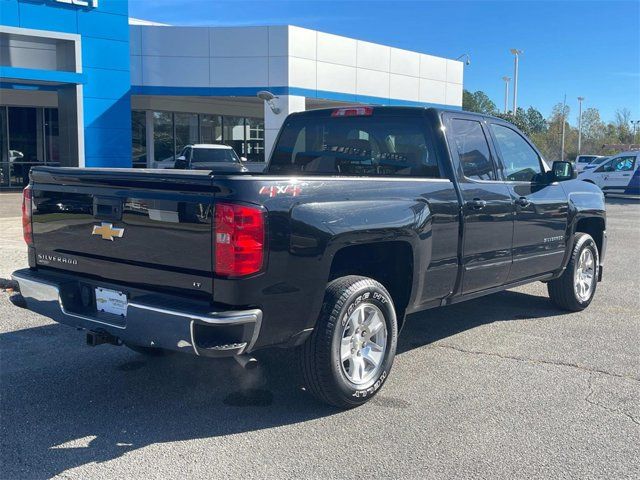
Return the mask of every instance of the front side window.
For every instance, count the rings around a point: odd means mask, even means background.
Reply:
[[[362,116],[330,117],[314,117],[304,116],[294,117],[286,122],[274,151],[269,168],[271,173],[304,174],[388,176],[414,176],[434,178],[440,178],[440,171],[430,142],[427,138],[420,119],[389,116]]]
[[[491,157],[487,140],[480,123],[476,120],[456,119],[451,120],[451,137],[455,145],[463,172],[465,177],[476,180],[496,180],[496,176]]]
[[[607,172],[630,171],[634,169],[636,156],[623,156],[611,159],[602,165],[598,169],[597,167],[596,173]]]
[[[496,124],[491,124],[491,128],[495,138],[502,160],[505,178],[512,181],[523,181],[527,182],[532,181],[536,175],[542,173],[540,158],[537,153],[520,134],[508,127]]]
[[[626,156],[618,158],[614,161],[612,166],[614,171],[629,171],[633,170],[635,162],[635,156]]]

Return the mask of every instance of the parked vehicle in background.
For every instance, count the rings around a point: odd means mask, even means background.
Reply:
[[[575,160],[574,164],[574,168],[576,172],[580,172],[589,164],[594,160],[600,157],[596,155],[578,155]]]
[[[176,157],[171,157],[155,162],[154,168],[167,169],[205,169],[214,170],[218,172],[242,172],[249,171],[241,164],[247,161],[244,157],[239,157],[233,148],[224,144],[192,144],[184,147]]]
[[[354,106],[295,113],[286,118],[264,174],[217,173],[209,170],[149,170],[34,167],[30,185],[24,192],[23,215],[24,238],[28,246],[29,268],[13,272],[23,299],[15,302],[64,324],[87,330],[88,344],[124,344],[139,352],[154,354],[169,350],[209,357],[233,357],[244,366],[254,361],[246,355],[267,347],[296,348],[306,390],[324,402],[343,408],[358,407],[376,394],[389,376],[396,352],[397,338],[407,314],[464,301],[534,281],[545,281],[551,301],[564,310],[581,311],[591,303],[601,276],[607,238],[604,197],[598,187],[576,180],[571,162],[555,162],[550,169],[537,149],[517,128],[504,120],[467,112],[405,107]],[[191,147],[190,155],[178,160],[187,166],[220,164],[218,155],[231,155],[228,149]],[[50,209],[76,201],[75,210]],[[78,203],[91,210],[90,214],[77,212]]]
[[[640,171],[638,168],[640,151],[628,151],[617,154],[604,162],[595,168],[583,171],[578,177],[579,179],[596,185],[601,188],[605,194],[610,193],[640,194]]]

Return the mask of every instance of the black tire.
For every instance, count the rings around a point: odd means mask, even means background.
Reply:
[[[389,375],[396,352],[398,328],[394,305],[390,294],[379,282],[367,277],[351,275],[332,280],[327,287],[320,315],[313,333],[298,350],[304,386],[314,396],[322,402],[341,408],[352,408],[364,404],[378,392]],[[346,376],[340,356],[340,349],[344,328],[351,312],[357,307],[365,304],[370,304],[377,308],[382,314],[386,328],[386,345],[377,374],[364,383],[355,384]]]
[[[127,347],[133,351],[140,354],[151,357],[161,357],[173,354],[174,352],[166,349],[136,345],[128,344],[123,344]]]
[[[580,311],[585,309],[591,302],[595,294],[597,287],[598,280],[599,259],[597,245],[591,236],[585,233],[578,232],[574,236],[574,244],[570,259],[566,269],[560,277],[547,283],[548,292],[551,300],[557,307],[570,311]],[[578,260],[585,249],[590,249],[592,253],[595,264],[593,287],[589,296],[587,299],[581,299],[576,293],[574,287],[575,277]]]

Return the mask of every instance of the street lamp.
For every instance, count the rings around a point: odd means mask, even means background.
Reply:
[[[505,83],[504,105],[504,113],[506,114],[508,109],[508,105],[509,87],[509,82],[511,78],[507,76],[503,76],[502,79]]]
[[[270,108],[273,113],[277,115],[281,112],[281,110],[277,103],[278,97],[274,95],[268,91],[257,91],[257,97],[265,102]]]
[[[639,124],[640,124],[640,120],[636,120],[636,121],[631,120],[630,122],[631,122],[633,129],[633,139],[632,141],[635,145],[636,137],[636,130]]]
[[[465,53],[456,58],[456,60],[460,60],[465,57],[466,57],[465,65],[468,66],[469,66],[471,62],[470,55],[467,53]]]
[[[578,155],[580,155],[581,151],[581,136],[582,114],[582,102],[583,102],[585,98],[580,96],[577,99],[579,103],[579,116],[578,121],[579,119],[578,132]]]
[[[517,114],[517,103],[518,73],[518,69],[519,55],[524,53],[523,50],[514,49],[510,49],[510,53],[514,55],[514,76],[513,99],[513,115],[516,116]]]

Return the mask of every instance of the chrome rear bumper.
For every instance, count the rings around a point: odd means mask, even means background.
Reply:
[[[125,343],[135,345],[162,348],[212,357],[223,357],[243,354],[251,351],[259,335],[263,312],[259,309],[231,311],[209,311],[200,303],[190,304],[183,299],[159,294],[139,295],[128,303],[126,317],[100,312],[90,308],[75,308],[72,300],[79,295],[79,281],[24,268],[13,273],[12,278],[19,284],[20,292],[28,309],[48,317],[57,322],[86,330],[107,332]],[[100,286],[127,292],[127,287],[82,280],[83,285],[89,284],[89,289]]]

